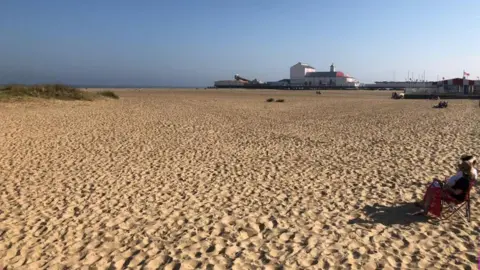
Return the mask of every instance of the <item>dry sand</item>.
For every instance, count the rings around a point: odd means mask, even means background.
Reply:
[[[171,269],[277,269],[347,268],[354,269],[414,269],[423,268],[454,269],[477,268],[480,207],[477,191],[473,191],[472,222],[468,224],[460,219],[439,222],[405,215],[415,209],[410,203],[422,196],[425,186],[434,176],[443,177],[454,173],[454,163],[462,153],[480,154],[480,110],[475,101],[450,101],[448,110],[431,109],[435,101],[415,100],[390,100],[390,92],[327,92],[316,96],[314,92],[205,90],[147,91],[119,91],[121,99],[90,102],[49,101],[0,104],[0,264],[11,269],[93,269],[120,268]],[[286,103],[265,103],[267,97],[284,98]]]

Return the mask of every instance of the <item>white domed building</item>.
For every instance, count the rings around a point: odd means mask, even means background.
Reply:
[[[290,76],[291,84],[294,85],[317,86],[321,87],[344,88],[358,88],[360,85],[359,81],[353,77],[340,71],[336,71],[336,69],[333,63],[330,67],[330,71],[324,71],[318,72],[312,67],[306,64],[300,62],[290,68]]]

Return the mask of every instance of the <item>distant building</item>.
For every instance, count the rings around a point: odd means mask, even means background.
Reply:
[[[358,88],[360,84],[358,80],[340,71],[336,71],[334,64],[330,65],[330,71],[324,72],[310,72],[305,75],[305,79],[304,84],[307,86],[326,86],[352,88]]]
[[[423,87],[409,87],[405,88],[405,94],[411,97],[412,96],[437,95],[450,96],[462,97],[463,96],[476,96],[480,95],[480,80],[470,80],[463,78],[452,78],[454,79],[449,79],[431,83],[431,86]]]
[[[279,81],[268,82],[266,83],[267,85],[276,86],[288,86],[290,84],[290,80],[288,79],[283,79]]]
[[[470,80],[463,78],[452,78],[454,79],[445,80],[437,82],[437,92],[442,93],[458,93],[466,95],[476,94],[480,94],[480,81]]]
[[[306,74],[308,73],[315,72],[315,68],[305,63],[298,62],[297,64],[293,65],[290,69],[290,84],[293,85],[304,85],[305,79]]]
[[[290,79],[285,79],[278,81],[264,83],[258,80],[249,80],[237,74],[234,76],[234,80],[222,80],[214,82],[215,87],[222,88],[240,88],[263,89],[324,89],[328,88],[333,89],[357,89],[360,85],[359,81],[345,73],[340,71],[336,71],[334,64],[330,65],[330,71],[321,72],[317,72],[314,67],[302,62],[299,62],[290,67]]]
[[[330,71],[317,72],[314,67],[304,63],[299,62],[290,68],[290,84],[293,86],[306,86],[313,87],[311,86],[324,87],[331,87],[358,88],[360,84],[358,80],[340,71],[336,71],[334,64],[330,65]]]
[[[368,89],[393,89],[418,88],[436,88],[436,82],[432,81],[415,81],[411,80],[413,81],[377,81],[373,84],[365,84],[364,87]]]
[[[246,85],[246,83],[242,81],[236,80],[219,80],[214,82],[214,86],[217,87],[223,88],[224,87],[240,87]]]

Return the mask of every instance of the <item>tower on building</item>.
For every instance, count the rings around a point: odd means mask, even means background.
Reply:
[[[330,72],[335,72],[335,70],[336,72],[335,67],[333,63],[332,64],[330,67]]]

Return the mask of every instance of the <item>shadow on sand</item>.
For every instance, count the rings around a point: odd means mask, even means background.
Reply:
[[[422,215],[418,216],[413,216],[408,214],[415,212],[419,210],[413,203],[403,203],[398,205],[392,206],[384,206],[376,204],[369,206],[365,206],[363,210],[368,217],[367,219],[356,218],[349,221],[348,224],[374,224],[378,223],[382,224],[386,226],[395,225],[409,225],[415,223],[427,222],[429,218]]]

